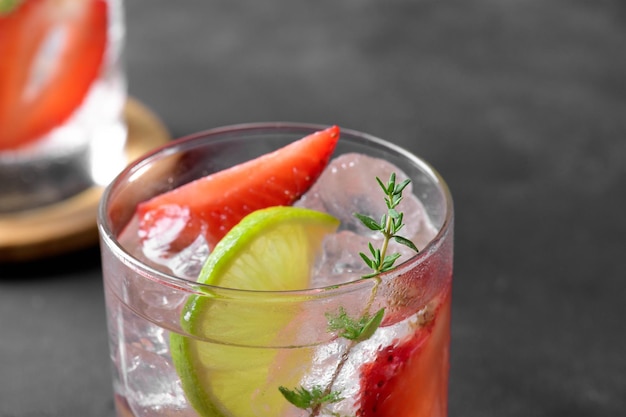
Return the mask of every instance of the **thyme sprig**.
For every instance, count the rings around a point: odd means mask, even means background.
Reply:
[[[370,278],[392,269],[396,261],[401,255],[400,253],[387,254],[389,243],[391,239],[418,252],[417,248],[412,241],[398,234],[398,233],[404,226],[403,219],[404,213],[397,211],[396,208],[403,199],[402,195],[403,191],[411,181],[408,178],[400,183],[396,183],[396,173],[391,173],[389,181],[385,184],[376,176],[376,181],[385,193],[385,201],[387,208],[387,213],[383,214],[379,223],[369,216],[358,213],[354,214],[366,227],[373,231],[380,232],[383,236],[383,240],[381,248],[375,248],[371,242],[368,245],[371,257],[362,252],[359,254],[368,267],[374,271],[363,276],[363,278]]]
[[[370,338],[381,325],[385,311],[383,307],[372,315],[370,310],[381,281],[379,274],[393,269],[395,262],[401,257],[400,253],[387,254],[388,246],[391,239],[418,252],[417,246],[411,241],[397,233],[404,227],[403,214],[396,209],[402,199],[402,193],[409,183],[409,179],[396,184],[396,174],[392,173],[386,185],[376,176],[377,182],[384,192],[387,211],[378,222],[369,216],[357,213],[354,214],[366,227],[383,235],[383,241],[380,248],[375,248],[371,241],[368,245],[371,257],[361,252],[359,254],[366,264],[373,272],[362,276],[362,279],[375,278],[375,283],[367,303],[362,314],[356,318],[350,317],[344,307],[340,307],[336,313],[326,313],[328,331],[336,333],[338,337],[350,340],[339,361],[326,387],[317,386],[307,389],[301,386],[292,390],[282,386],[278,388],[285,399],[297,407],[309,411],[309,417],[316,417],[322,412],[326,412],[335,417],[345,417],[329,411],[325,408],[344,399],[341,392],[331,390],[334,384],[344,366],[347,362],[351,351],[357,344]]]

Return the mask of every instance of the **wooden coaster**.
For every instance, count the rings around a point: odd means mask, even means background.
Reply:
[[[0,215],[0,261],[25,261],[54,255],[82,248],[96,243],[98,239],[96,221],[97,209],[103,188],[95,186],[64,201],[38,209],[4,215]],[[152,149],[165,143],[170,140],[170,135],[159,119],[148,109],[135,99],[129,98],[124,109],[124,116],[127,122],[128,134],[126,148],[127,160],[130,162]]]

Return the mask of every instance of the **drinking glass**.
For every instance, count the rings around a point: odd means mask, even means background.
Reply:
[[[2,2],[0,8],[0,116],[0,215],[44,207],[67,199],[91,187],[106,185],[126,164],[124,149],[127,134],[122,112],[126,97],[126,86],[122,62],[124,29],[122,0],[22,0]]]
[[[181,185],[277,149],[325,127],[298,123],[262,123],[224,127],[202,132],[167,144],[128,166],[105,190],[98,214],[115,402],[118,416],[314,416],[392,416],[397,417],[446,416],[448,382],[453,244],[453,209],[451,196],[443,179],[428,163],[390,142],[360,132],[343,129],[334,156],[357,153],[383,159],[394,164],[411,179],[412,192],[420,199],[434,229],[432,239],[416,254],[374,279],[360,279],[298,291],[252,291],[219,287],[195,282],[206,251],[173,253],[167,258],[169,269],[155,263],[141,251],[140,239],[130,233],[137,204]],[[349,316],[384,309],[383,321],[365,341],[348,341],[329,326],[329,318],[344,311]],[[327,390],[335,396],[321,407],[299,407],[289,402],[282,390],[287,387],[291,390]],[[210,302],[211,323],[194,332],[181,325],[187,302]],[[201,362],[189,375],[175,361],[181,357],[180,345],[171,341],[184,340]]]

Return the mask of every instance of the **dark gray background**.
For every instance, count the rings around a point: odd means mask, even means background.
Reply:
[[[626,3],[619,0],[429,0],[205,1],[130,0],[127,4],[127,65],[130,93],[155,111],[176,137],[221,124],[282,120],[335,124],[372,133],[408,148],[433,163],[450,183],[457,212],[450,390],[450,417],[537,417],[626,416],[626,11]],[[113,417],[99,255],[96,247],[66,257],[23,265],[0,264],[0,417],[80,416]]]

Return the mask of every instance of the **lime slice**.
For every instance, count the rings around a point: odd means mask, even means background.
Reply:
[[[281,339],[287,338],[301,326],[295,322],[300,314],[299,303],[294,299],[274,297],[264,291],[283,291],[305,289],[309,284],[311,266],[325,236],[335,231],[340,222],[330,215],[302,208],[288,207],[273,207],[253,212],[247,216],[220,241],[205,263],[198,281],[215,286],[258,291],[238,294],[233,298],[208,291],[204,295],[192,295],[182,311],[181,325],[188,336],[172,333],[170,340],[172,357],[188,400],[202,417],[223,416],[280,416],[289,405],[277,389],[279,385],[296,386],[310,361],[311,349],[277,349]]]

